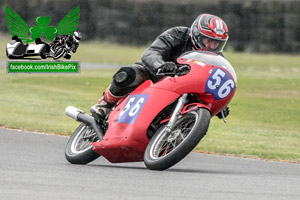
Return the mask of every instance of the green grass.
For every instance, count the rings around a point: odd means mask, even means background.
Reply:
[[[287,55],[262,55],[231,53],[227,53],[227,58],[235,67],[238,79],[238,85],[236,94],[230,105],[231,110],[231,114],[228,118],[228,124],[223,124],[219,119],[213,119],[208,134],[198,146],[197,150],[203,152],[212,152],[225,154],[242,155],[251,155],[265,159],[286,160],[298,162],[300,161],[300,97],[300,57]]]
[[[231,112],[226,125],[220,119],[213,119],[207,134],[195,150],[202,152],[247,156],[253,156],[264,159],[286,160],[300,163],[300,88],[300,55],[294,55],[258,54],[225,52],[226,57],[235,68],[238,79],[237,92],[230,105]],[[5,67],[0,67],[0,126],[43,132],[70,135],[79,123],[65,116],[64,110],[69,104],[87,111],[96,102],[110,82],[115,70],[81,70],[80,74],[57,75],[29,74],[6,74]],[[81,44],[73,58],[85,62],[103,63],[124,65],[129,64],[139,59],[144,49],[118,45],[95,41]],[[0,35],[0,45],[4,46],[9,37]],[[4,51],[0,55],[0,59],[6,59]]]

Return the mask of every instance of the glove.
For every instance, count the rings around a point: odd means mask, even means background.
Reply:
[[[168,73],[173,72],[175,71],[177,67],[175,63],[173,62],[166,62],[160,66],[160,67],[158,68],[162,70],[159,72],[164,73]]]
[[[226,106],[223,111],[224,117],[226,118],[229,114],[230,111],[228,106]],[[222,119],[223,118],[222,113],[223,112],[219,112],[216,116],[218,116],[219,119]]]

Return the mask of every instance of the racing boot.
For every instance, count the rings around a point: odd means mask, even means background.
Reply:
[[[111,111],[114,106],[122,97],[117,97],[111,94],[111,93],[108,88],[107,88],[105,92],[104,93],[103,97],[98,101],[98,103],[91,107],[90,111],[94,117],[98,120],[104,120],[109,112]]]

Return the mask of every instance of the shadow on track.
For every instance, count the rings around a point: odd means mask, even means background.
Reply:
[[[247,174],[246,172],[244,173],[239,172],[235,171],[231,171],[225,170],[221,171],[217,170],[199,169],[195,169],[177,168],[172,168],[162,171],[160,171],[150,170],[145,167],[126,166],[114,165],[104,165],[92,164],[88,164],[87,166],[103,168],[109,168],[122,169],[141,170],[145,170],[153,172],[163,172],[174,173],[172,172],[179,173],[185,173],[204,174],[220,174],[224,175],[229,174],[227,175],[234,174]]]

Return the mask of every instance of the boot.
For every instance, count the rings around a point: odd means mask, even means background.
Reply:
[[[103,97],[98,101],[98,103],[91,107],[90,111],[95,118],[99,120],[101,119],[104,120],[109,112],[110,112],[115,105],[122,97],[117,97],[111,94],[111,93],[108,88],[107,88],[105,92],[104,93]]]

